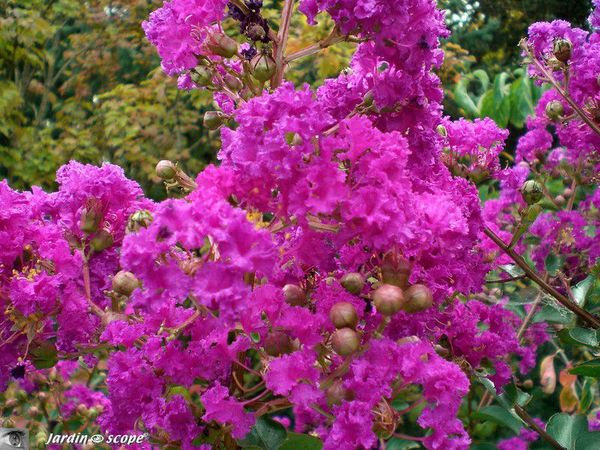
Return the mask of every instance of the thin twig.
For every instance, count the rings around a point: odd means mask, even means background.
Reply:
[[[525,40],[521,45],[530,58],[533,63],[544,76],[553,86],[556,90],[581,118],[596,134],[600,135],[600,128],[575,102],[563,88],[553,75],[544,66],[533,53],[529,45],[528,46]]]
[[[483,232],[491,239],[524,271],[528,278],[535,282],[542,290],[552,296],[562,305],[580,317],[592,327],[596,329],[600,328],[600,321],[594,316],[571,301],[551,285],[546,282],[536,271],[529,266],[523,258],[512,249],[498,236],[490,229],[486,227]]]
[[[566,450],[565,447],[561,446],[558,442],[536,423],[533,419],[521,406],[517,404],[513,407],[516,413],[530,428],[541,436],[545,440],[554,448],[560,450]]]
[[[294,8],[294,0],[285,0],[282,12],[282,16],[280,26],[277,37],[277,46],[275,56],[276,68],[275,73],[272,79],[271,86],[274,89],[280,85],[282,81],[286,63],[284,57],[285,50],[289,33],[289,29]]]

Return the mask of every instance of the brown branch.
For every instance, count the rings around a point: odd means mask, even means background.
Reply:
[[[560,450],[567,450],[562,446],[558,442],[536,423],[530,415],[519,405],[515,405],[514,409],[516,413],[530,428],[541,436],[545,440],[554,448]]]
[[[535,282],[542,290],[556,299],[559,303],[584,320],[587,324],[596,329],[600,328],[600,320],[590,313],[583,309],[573,302],[551,285],[544,280],[535,270],[530,267],[524,259],[511,248],[498,236],[490,229],[486,227],[483,232],[491,239],[524,271],[528,278]]]
[[[285,70],[286,63],[284,57],[285,50],[289,33],[289,29],[294,8],[294,0],[285,0],[282,12],[282,16],[280,26],[277,37],[277,46],[275,56],[276,70],[271,82],[272,89],[274,89],[280,85],[283,79],[283,74]]]

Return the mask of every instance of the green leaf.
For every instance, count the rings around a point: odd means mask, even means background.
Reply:
[[[503,394],[501,394],[499,398],[504,399],[511,407],[517,404],[521,406],[525,406],[531,399],[531,395],[521,390],[513,383],[505,385]]]
[[[521,268],[514,264],[507,264],[499,266],[499,268],[513,277],[515,277],[520,276],[524,274],[523,270]]]
[[[577,438],[584,433],[588,433],[588,425],[586,417],[582,415],[577,415],[573,416],[563,413],[557,413],[550,418],[546,426],[546,430],[559,444],[568,449],[573,449]]]
[[[533,322],[536,323],[543,322],[547,322],[563,324],[567,324],[573,320],[573,313],[565,309],[548,304],[545,304],[540,310],[534,317]]]
[[[569,370],[569,372],[576,375],[580,375],[598,378],[600,378],[600,357],[583,363],[576,366]]]
[[[585,414],[589,410],[592,405],[594,398],[594,393],[593,388],[594,382],[589,378],[585,378],[581,390],[578,412]]]
[[[394,437],[386,442],[386,450],[405,450],[418,449],[422,448],[418,442],[402,439],[396,438]]]
[[[598,346],[598,342],[597,331],[591,329],[580,327],[574,327],[576,328],[568,329],[566,328],[558,332],[558,335],[561,341],[567,344],[576,345],[584,345],[592,347]]]
[[[243,448],[259,448],[265,450],[277,450],[282,444],[286,438],[287,433],[284,427],[279,423],[267,417],[260,417],[248,435],[237,443]]]
[[[473,418],[480,420],[489,420],[509,428],[514,432],[518,434],[523,426],[522,422],[512,413],[503,407],[496,405],[492,405],[483,408],[473,414]]]
[[[32,345],[29,351],[31,361],[37,369],[44,369],[53,367],[58,361],[57,356],[57,351],[55,346],[52,342],[48,341],[41,341],[33,344]]]
[[[306,450],[321,450],[323,446],[321,440],[316,437],[305,434],[301,434],[297,433],[289,432],[286,439],[281,445],[278,450],[295,450],[299,449]]]
[[[526,118],[534,112],[534,104],[532,98],[532,92],[529,80],[526,76],[522,76],[511,84],[509,97],[510,97],[511,112],[510,113],[510,121],[516,128],[523,128]]]
[[[544,262],[545,268],[547,273],[551,276],[555,276],[558,270],[563,266],[565,261],[565,257],[551,252],[549,253]]]
[[[598,450],[600,441],[600,432],[586,432],[588,433],[583,433],[576,438],[574,445],[574,450]]]
[[[469,117],[479,117],[479,111],[476,105],[473,101],[467,90],[467,87],[470,81],[466,78],[462,78],[457,84],[454,90],[454,94],[455,100],[459,107],[462,108]]]
[[[592,287],[597,277],[591,273],[590,275],[580,282],[572,289],[572,293],[575,300],[579,306],[584,307],[586,298],[589,291]]]

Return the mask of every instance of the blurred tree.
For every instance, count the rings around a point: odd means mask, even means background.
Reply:
[[[520,39],[525,36],[529,25],[537,21],[550,21],[556,19],[563,19],[571,22],[574,26],[587,27],[587,19],[591,10],[591,0],[573,0],[567,1],[550,0],[439,0],[440,6],[447,10],[447,22],[452,31],[450,41],[467,50],[476,59],[476,68],[482,68],[494,75],[512,66],[518,65],[520,52],[517,45]]]
[[[174,80],[165,83],[154,48],[146,40],[140,25],[152,10],[161,5],[162,1],[130,0],[28,0],[24,1],[0,0],[0,8],[3,12],[0,24],[0,175],[17,187],[27,187],[34,184],[51,187],[56,169],[70,159],[97,163],[105,160],[117,163],[154,195],[161,195],[163,191],[154,176],[154,163],[164,157],[180,161],[193,173],[214,157],[216,141],[208,138],[208,130],[203,129],[201,109],[208,109],[209,97],[200,92],[177,91]]]

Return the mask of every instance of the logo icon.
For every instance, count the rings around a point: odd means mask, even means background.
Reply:
[[[29,450],[29,435],[28,430],[24,429],[12,428],[0,428],[0,450]]]

